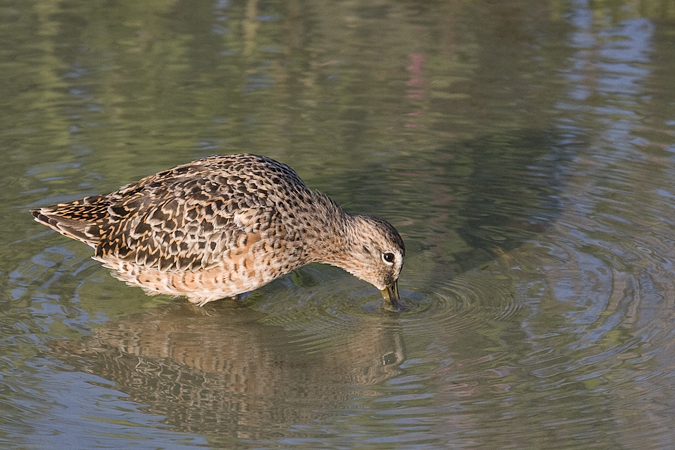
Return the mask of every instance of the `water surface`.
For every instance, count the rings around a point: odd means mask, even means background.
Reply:
[[[0,142],[3,172],[0,182],[0,443],[11,448],[284,448],[437,449],[454,448],[656,449],[672,447],[675,409],[674,159],[675,139],[675,9],[670,1],[568,1],[312,2],[249,1],[63,2],[6,2],[0,6]],[[261,153],[291,165],[310,186],[330,195],[350,212],[375,215],[393,223],[403,235],[408,253],[399,286],[410,311],[398,315],[381,310],[378,291],[339,269],[311,264],[235,301],[223,300],[198,309],[182,299],[149,296],[116,280],[91,257],[91,249],[33,223],[28,209],[113,190],[141,177],[209,154]]]

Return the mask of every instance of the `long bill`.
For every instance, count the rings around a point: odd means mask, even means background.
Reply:
[[[398,286],[398,281],[396,281],[381,291],[383,298],[383,307],[388,310],[396,312],[401,312],[407,310],[400,301]]]

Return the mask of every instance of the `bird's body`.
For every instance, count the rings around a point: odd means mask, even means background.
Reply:
[[[329,198],[308,188],[291,168],[266,157],[242,154],[206,158],[149,176],[109,194],[89,197],[32,211],[36,220],[71,238],[84,242],[95,249],[95,258],[111,269],[119,279],[141,287],[149,294],[160,293],[187,296],[190,301],[202,305],[211,301],[253,290],[308,263],[317,262],[336,265],[381,289],[390,309],[398,309],[397,279],[403,263],[404,247],[398,232],[387,222],[371,217],[348,214]]]

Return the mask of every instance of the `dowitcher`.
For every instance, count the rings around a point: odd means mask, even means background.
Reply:
[[[131,285],[139,285],[150,295],[160,293],[187,297],[189,301],[202,306],[208,302],[254,290],[306,264],[315,262],[334,265],[375,286],[382,293],[385,309],[401,310],[397,282],[404,260],[404,244],[397,230],[386,221],[372,217],[349,214],[328,197],[307,187],[292,168],[267,157],[247,154],[208,157],[149,176],[109,194],[92,196],[31,211],[37,221],[70,238],[84,242],[95,250],[94,258],[112,270],[115,276]]]

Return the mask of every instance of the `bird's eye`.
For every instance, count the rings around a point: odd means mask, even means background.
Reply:
[[[388,253],[383,253],[382,257],[385,262],[389,264],[393,263],[395,260],[395,255],[392,253],[386,252]]]

